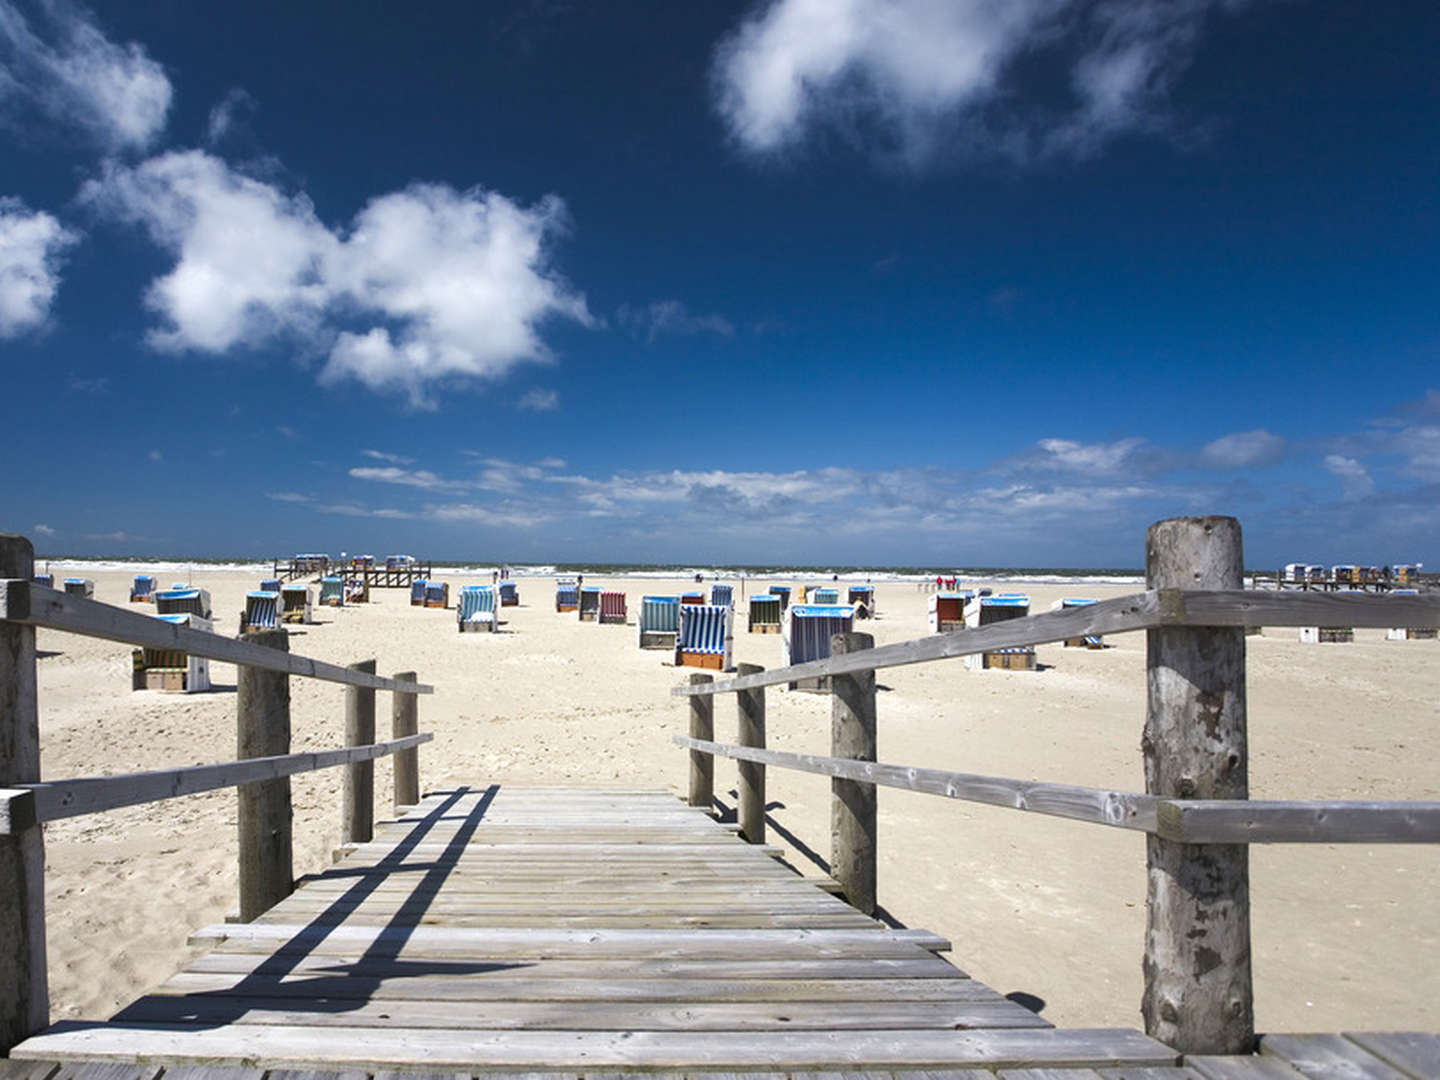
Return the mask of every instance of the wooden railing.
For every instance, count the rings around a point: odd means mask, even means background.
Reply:
[[[418,695],[434,692],[410,671],[388,678],[376,675],[373,659],[343,667],[290,653],[286,629],[268,629],[229,638],[32,584],[33,548],[26,538],[0,535],[0,957],[0,1054],[50,1023],[45,946],[43,823],[50,821],[229,787],[237,787],[239,918],[248,922],[294,891],[290,775],[343,766],[341,842],[367,842],[373,834],[374,759],[395,754],[394,801],[397,808],[419,802],[418,747],[433,737],[418,732]],[[109,776],[43,781],[40,775],[35,635],[37,626],[237,664],[237,761]],[[291,754],[290,675],[345,684],[346,746],[332,750]],[[393,693],[393,739],[375,742],[375,691]]]
[[[1231,517],[1162,520],[1147,533],[1146,591],[1131,596],[876,648],[870,634],[836,634],[830,658],[769,671],[742,663],[728,680],[697,673],[672,693],[690,699],[690,735],[673,737],[690,754],[689,803],[712,806],[714,756],[739,761],[738,816],[744,836],[756,844],[764,841],[767,765],[831,776],[831,872],[852,904],[870,914],[876,907],[876,788],[887,786],[1147,833],[1148,880],[1143,1012],[1148,1033],[1186,1053],[1246,1053],[1254,1044],[1247,845],[1254,843],[1440,843],[1440,802],[1254,801],[1248,798],[1244,628],[1264,626],[1440,627],[1440,597],[1243,591],[1240,527]],[[1128,792],[877,763],[875,670],[1083,636],[1147,630],[1147,713],[1142,743],[1147,791]],[[764,687],[828,676],[832,695],[832,752],[828,757],[766,750]],[[718,743],[714,737],[714,694],[738,694],[739,743]]]

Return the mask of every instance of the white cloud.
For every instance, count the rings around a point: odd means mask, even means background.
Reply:
[[[1374,481],[1365,465],[1355,458],[1333,453],[1325,455],[1324,466],[1329,472],[1340,480],[1344,494],[1347,499],[1361,498],[1372,493],[1375,487]]]
[[[206,136],[207,144],[213,147],[235,131],[255,111],[256,103],[252,95],[240,88],[231,88],[220,102],[213,107],[208,116]]]
[[[683,302],[671,299],[656,301],[642,307],[623,305],[618,309],[616,317],[619,324],[642,332],[648,342],[654,342],[658,336],[665,334],[688,336],[710,333],[728,337],[734,335],[734,326],[727,317],[717,314],[702,315],[691,313]]]
[[[33,526],[32,531],[38,535],[48,537],[54,537],[57,531],[49,525],[38,523]]]
[[[1028,454],[1017,460],[1027,466],[1050,470],[1060,470],[1098,476],[1109,476],[1124,471],[1136,471],[1149,466],[1145,459],[1150,456],[1151,449],[1144,438],[1130,437],[1107,443],[1084,443],[1058,438],[1045,438],[1037,443],[1038,453]]]
[[[0,339],[13,337],[45,326],[60,283],[59,268],[65,250],[78,241],[78,236],[61,225],[56,218],[42,211],[30,211],[21,200],[10,197],[0,197]]]
[[[431,490],[460,490],[467,486],[461,483],[445,480],[432,472],[425,470],[410,470],[392,466],[383,467],[359,467],[350,469],[348,475],[356,479],[407,486]]]
[[[315,502],[313,497],[301,493],[291,492],[275,492],[271,493],[266,493],[266,497],[274,501],[296,504],[307,504]]]
[[[361,450],[362,455],[377,460],[385,461],[395,465],[408,465],[413,464],[415,459],[391,453],[370,449]]]
[[[1286,447],[1286,440],[1263,429],[1257,429],[1249,431],[1227,434],[1205,445],[1201,453],[1204,463],[1222,469],[1247,468],[1271,464],[1280,459]]]
[[[153,449],[149,451],[147,456],[150,461],[155,462],[163,461],[163,454],[157,449]]]
[[[39,111],[55,122],[80,129],[107,151],[146,148],[163,132],[172,98],[172,87],[162,68],[138,43],[117,44],[109,40],[84,11],[62,0],[53,0],[40,6],[44,24],[34,28],[11,0],[0,0],[0,77],[0,92],[14,113],[17,103]]]
[[[1097,3],[1084,0],[770,0],[717,48],[713,71],[717,109],[739,145],[752,152],[773,152],[805,142],[818,129],[832,130],[918,162],[942,144],[1019,157],[1051,153],[1087,154],[1121,132],[1153,130],[1165,124],[1164,96],[1187,62],[1209,10],[1237,6],[1227,0],[1133,0]],[[1069,83],[1057,100],[1037,101],[1014,74],[1021,59],[1061,73]]]
[[[94,394],[102,394],[108,392],[112,380],[105,376],[88,378],[71,375],[67,380],[67,386],[72,390],[83,393]]]
[[[539,335],[540,325],[555,316],[594,326],[583,296],[572,290],[553,267],[549,246],[567,229],[564,204],[552,195],[527,208],[483,188],[460,191],[440,184],[420,184],[371,200],[344,234],[325,227],[304,193],[288,195],[269,183],[243,175],[212,155],[190,151],[162,155],[134,167],[107,164],[103,176],[82,188],[82,199],[111,216],[142,225],[157,244],[177,257],[173,270],[150,284],[146,301],[166,323],[149,336],[156,347],[217,353],[290,335],[329,355],[320,376],[325,383],[354,378],[373,390],[402,390],[415,405],[428,405],[427,386],[451,378],[499,378],[518,362],[546,362],[551,354]]]
[[[523,395],[516,403],[516,407],[523,411],[541,412],[554,411],[559,408],[559,395],[555,390],[538,388],[532,388]]]

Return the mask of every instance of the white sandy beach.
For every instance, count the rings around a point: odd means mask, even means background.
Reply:
[[[685,788],[687,756],[669,741],[686,727],[686,705],[668,692],[684,677],[662,652],[638,650],[634,627],[596,626],[553,611],[553,579],[521,579],[521,601],[498,634],[456,634],[455,612],[412,608],[401,590],[376,591],[368,605],[317,610],[318,623],[291,634],[291,651],[339,663],[375,657],[383,674],[414,668],[437,692],[420,700],[420,728],[436,735],[420,754],[421,788],[496,782]],[[1138,1026],[1146,869],[1143,835],[884,789],[880,792],[880,901],[897,920],[950,937],[955,964],[1003,992],[1022,991],[1045,1000],[1044,1015],[1057,1025]],[[1440,854],[1430,847],[1365,845],[1253,848],[1254,960],[1259,1030],[1435,1029],[1440,1021]],[[50,824],[46,830],[50,980],[54,1018],[102,1018],[167,976],[186,958],[188,931],[223,919],[235,904],[235,794],[227,791]],[[878,706],[881,761],[1143,791],[1139,742],[1144,716],[1144,635],[1113,636],[1104,652],[1041,646],[1037,673],[970,672],[955,660],[882,671]],[[1252,797],[1440,799],[1434,744],[1440,688],[1440,643],[1385,641],[1383,631],[1359,630],[1354,645],[1301,645],[1293,629],[1248,638]],[[230,760],[235,754],[234,668],[212,664],[213,692],[191,696],[130,691],[130,647],[41,630],[39,673],[43,770],[48,779]],[[828,779],[771,768],[772,842],[786,840],[792,865],[814,875],[828,850]],[[339,835],[339,770],[294,779],[296,874],[322,869]],[[772,690],[767,695],[769,742],[776,748],[828,753],[829,701],[820,695]],[[342,743],[343,688],[292,678],[293,749],[321,749]],[[926,634],[925,597],[911,582],[878,585],[879,618],[860,626],[883,644]],[[252,574],[196,571],[193,582],[212,591],[218,632],[235,634],[244,591],[259,584]],[[780,637],[747,635],[737,616],[735,658],[775,668],[780,662]],[[632,621],[642,593],[674,593],[691,582],[587,579],[628,593]],[[1061,595],[1114,596],[1132,588],[1028,586],[1034,612]],[[97,599],[125,604],[130,573],[95,573]],[[734,763],[717,762],[717,793],[733,806]],[[735,733],[734,705],[717,702],[717,737],[728,741]],[[378,817],[386,817],[391,791],[388,766],[377,768]],[[388,728],[388,694],[378,708],[382,736]]]

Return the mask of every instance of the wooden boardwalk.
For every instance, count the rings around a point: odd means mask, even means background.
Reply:
[[[936,956],[948,943],[925,931],[892,929],[864,915],[667,792],[506,787],[433,793],[251,923],[207,927],[195,936],[212,949],[108,1022],[62,1022],[21,1044],[0,1067],[0,1080],[260,1080],[298,1080],[297,1070],[351,1080],[542,1072],[562,1078],[640,1072],[718,1079],[733,1072],[834,1080],[929,1080],[994,1075],[1010,1080],[1179,1080],[1183,1078],[1420,1077],[1440,1074],[1440,1046],[1426,1037],[1298,1036],[1266,1046],[1268,1057],[1190,1059],[1133,1030],[1059,1030]]]

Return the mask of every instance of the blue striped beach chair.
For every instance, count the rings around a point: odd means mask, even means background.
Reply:
[[[780,597],[782,613],[788,607],[792,590],[789,586],[777,585],[771,585],[768,593]]]
[[[63,582],[65,594],[89,598],[93,597],[94,589],[93,580],[87,578],[67,577]]]
[[[156,593],[156,615],[192,614],[207,620],[212,618],[210,597],[207,590],[177,585],[168,590],[162,590]]]
[[[153,603],[157,587],[155,576],[142,574],[134,576],[129,596],[130,603],[138,602]]]
[[[263,578],[259,585],[259,591],[274,592],[278,593],[282,591],[283,584],[279,578]]]
[[[313,620],[311,587],[304,584],[285,584],[281,590],[282,605],[281,616],[283,622],[289,623],[310,624]]]
[[[733,634],[733,608],[720,605],[680,604],[675,649],[675,664],[724,671],[732,670]]]
[[[839,604],[839,590],[835,588],[817,586],[808,590],[808,604],[816,606],[834,606]]]
[[[515,581],[503,580],[498,584],[500,606],[519,606],[518,586]]]
[[[782,597],[773,593],[751,595],[748,605],[748,633],[781,633],[783,609]]]
[[[849,633],[853,628],[854,610],[846,605],[821,605],[794,603],[785,611],[782,623],[782,667],[827,658],[831,655],[831,638],[838,633]],[[830,681],[828,675],[798,680],[789,684],[789,688],[813,691],[829,691]]]
[[[489,585],[464,585],[459,592],[457,610],[457,623],[459,632],[495,632],[498,627],[498,594],[496,589]]]
[[[258,590],[246,592],[245,610],[241,613],[240,628],[242,633],[250,630],[275,629],[281,625],[281,595],[279,591]]]
[[[579,589],[577,609],[579,621],[587,621],[598,622],[601,605],[601,588],[593,586],[586,586]]]
[[[448,609],[449,589],[448,582],[429,581],[426,583],[424,604],[425,608]]]
[[[711,589],[710,604],[718,606],[733,606],[733,585],[721,583],[713,583]]]
[[[642,596],[638,621],[638,644],[641,649],[675,649],[680,604],[678,596]]]
[[[1093,649],[1104,649],[1103,638],[1099,635],[1081,635],[1063,640],[1063,647],[1081,647]],[[1050,610],[1059,611],[1075,609],[1092,605],[1096,602],[1093,598],[1062,598],[1052,603]]]
[[[578,583],[572,579],[560,579],[556,581],[555,608],[556,612],[568,612],[577,610],[579,605],[579,590]]]
[[[319,600],[320,605],[338,607],[345,605],[345,591],[343,578],[335,575],[322,576]]]
[[[54,575],[51,573],[41,573],[33,575],[32,580],[35,584],[48,588],[54,588]]]
[[[874,587],[870,585],[857,585],[848,587],[847,602],[853,607],[857,604],[863,604],[867,617],[873,618],[876,614],[876,596]]]
[[[412,580],[410,590],[410,600],[411,606],[424,606],[425,598],[425,591],[428,584],[426,579],[416,578]]]
[[[978,597],[968,607],[966,623],[969,628],[978,628],[1029,616],[1029,597],[1022,594],[1000,594]],[[1035,653],[1032,646],[1002,648],[983,653],[966,656],[964,660],[967,668],[974,670],[996,669],[1034,671],[1036,667]]]
[[[176,649],[146,648],[132,650],[132,690],[153,690],[176,693],[191,693],[207,691],[211,688],[208,658],[197,657]],[[166,614],[157,614],[157,618],[172,624],[208,632],[214,631],[211,618],[188,612]]]

